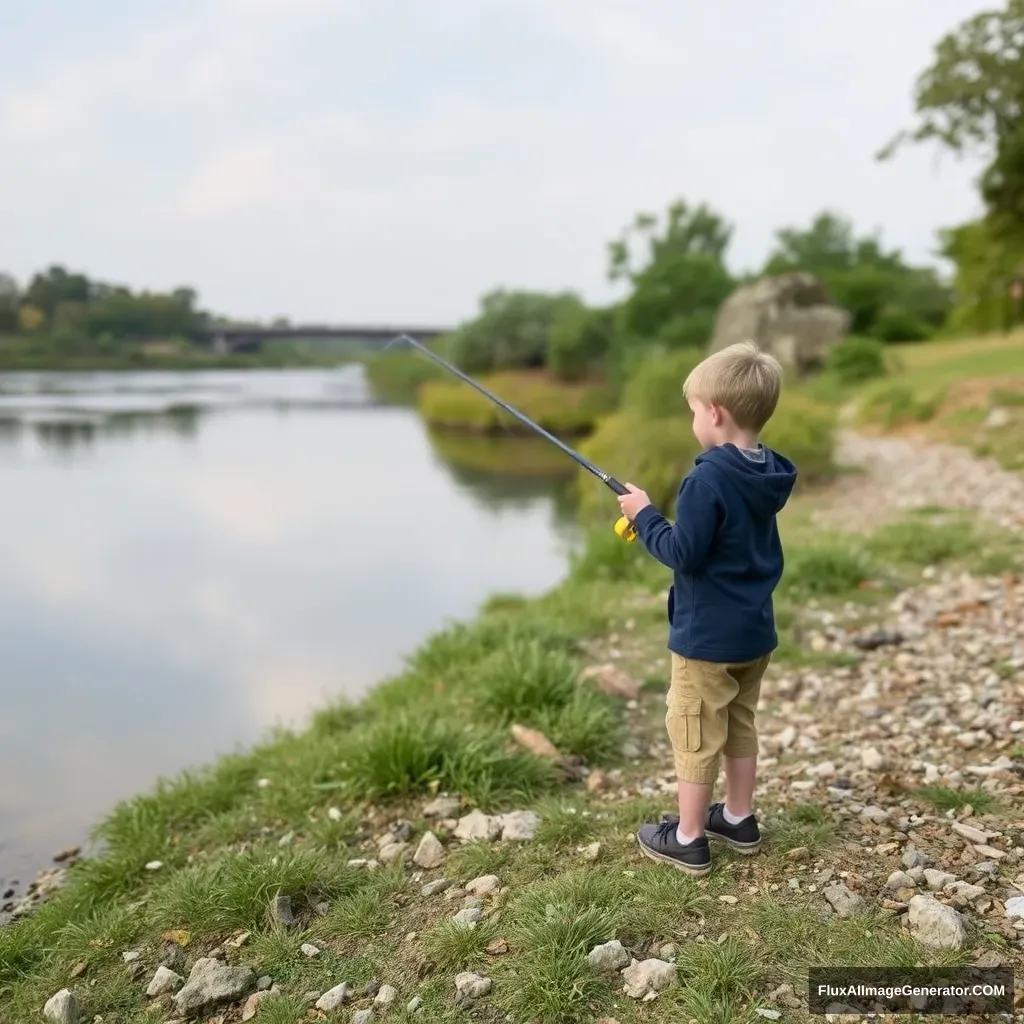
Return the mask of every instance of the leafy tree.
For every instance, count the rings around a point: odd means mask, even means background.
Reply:
[[[704,204],[691,208],[681,199],[669,205],[663,226],[653,214],[640,213],[619,238],[609,244],[609,280],[628,282],[632,291],[619,307],[618,328],[621,334],[678,345],[700,344],[708,340],[715,313],[735,285],[724,261],[733,229],[716,213]],[[640,263],[634,250],[639,240],[646,251],[646,260]]]
[[[16,279],[9,274],[0,272],[0,332],[17,330],[18,324],[18,309],[20,302],[20,290]]]
[[[615,319],[615,307],[592,309],[578,301],[566,302],[559,310],[551,326],[547,363],[550,370],[564,380],[580,380],[602,363],[612,343]]]
[[[450,359],[468,373],[517,368],[540,368],[546,364],[553,325],[561,312],[579,301],[578,297],[569,293],[551,295],[543,293],[497,289],[482,297],[480,312],[477,318],[462,325],[446,339],[445,347]]]

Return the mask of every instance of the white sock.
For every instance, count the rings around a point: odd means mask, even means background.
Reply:
[[[745,815],[742,817],[737,817],[730,813],[727,807],[723,807],[723,816],[726,822],[731,825],[737,825],[750,815]]]
[[[677,826],[676,835],[678,842],[682,845],[687,845],[695,841],[696,837],[688,837],[681,829],[681,827]]]

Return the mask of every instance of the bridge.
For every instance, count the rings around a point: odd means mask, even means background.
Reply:
[[[349,341],[367,344],[380,344],[385,343],[402,334],[410,335],[418,341],[425,342],[451,332],[454,328],[415,326],[335,326],[319,325],[267,327],[229,324],[210,326],[200,333],[199,342],[220,353],[254,351],[260,349],[266,341],[276,340],[331,341]]]

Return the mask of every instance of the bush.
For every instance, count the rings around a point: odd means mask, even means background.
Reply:
[[[909,386],[894,384],[873,392],[867,396],[859,411],[859,417],[862,422],[878,423],[887,429],[908,424],[929,422],[936,414],[945,398],[945,389],[923,395],[916,394]]]
[[[667,355],[657,350],[648,353],[624,388],[622,408],[628,412],[647,418],[657,419],[674,416],[689,417],[689,409],[682,392],[682,384],[690,372],[703,358],[703,353],[692,349],[683,349]]]
[[[827,370],[846,385],[884,376],[886,372],[884,345],[877,338],[853,337],[848,338],[829,351],[827,359]]]
[[[779,590],[780,596],[787,596],[794,599],[840,595],[853,589],[871,576],[871,568],[866,558],[857,551],[843,547],[818,546],[809,548],[798,548],[787,554],[785,567]]]
[[[927,340],[932,334],[931,328],[918,316],[912,312],[901,307],[890,305],[883,308],[879,313],[871,329],[872,335],[883,342],[910,342]]]
[[[580,434],[590,432],[600,415],[611,408],[612,395],[604,384],[572,384],[554,381],[541,375],[503,373],[493,375],[479,382],[545,429],[556,434]],[[529,429],[463,381],[428,381],[420,389],[418,403],[420,413],[428,423],[436,427],[459,428],[481,433],[506,432],[523,433]]]
[[[762,436],[764,443],[795,463],[801,483],[823,480],[834,471],[833,457],[836,423],[836,412],[834,408],[814,401],[800,394],[784,393],[773,417],[766,426]]]
[[[590,309],[581,303],[566,303],[557,313],[550,329],[547,357],[547,368],[562,380],[570,381],[583,379],[600,364],[610,347],[613,330],[614,312],[609,309]]]
[[[372,355],[365,362],[365,376],[375,397],[383,401],[398,403],[413,403],[421,385],[428,381],[444,379],[448,376],[443,368],[418,351],[388,351]]]

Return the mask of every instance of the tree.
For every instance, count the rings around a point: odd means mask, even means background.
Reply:
[[[20,301],[20,290],[16,279],[9,274],[0,271],[0,332],[6,331],[11,332],[18,329],[18,309]]]
[[[979,182],[979,192],[986,205],[989,235],[1003,239],[1024,236],[1024,0],[1008,0],[1002,9],[982,12],[966,20],[936,44],[933,63],[918,76],[915,93],[915,110],[919,122],[913,131],[902,131],[877,156],[889,160],[904,144],[932,141],[958,154],[971,152],[981,155],[987,164]]]
[[[733,228],[704,203],[692,209],[681,199],[668,206],[664,224],[659,232],[658,217],[641,212],[619,238],[609,244],[609,281],[627,281],[633,290],[619,308],[617,329],[620,335],[650,340],[659,339],[670,345],[692,345],[707,342],[717,308],[733,289],[734,281],[724,262]],[[633,246],[638,239],[646,245],[646,260],[639,263]]]

